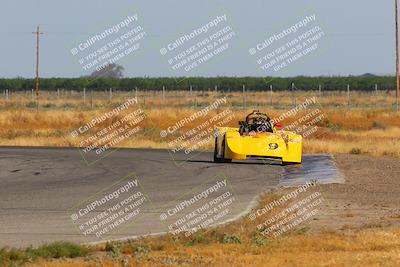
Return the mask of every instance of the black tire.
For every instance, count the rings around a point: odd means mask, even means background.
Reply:
[[[222,150],[223,148],[222,157],[222,162],[225,163],[231,163],[232,161],[232,159],[226,159],[225,156],[225,152],[226,138],[224,138],[222,144]]]
[[[215,139],[214,154],[214,162],[217,163],[222,163],[222,159],[220,158],[218,158],[218,141],[216,137]]]
[[[219,158],[218,155],[218,142],[217,138],[215,138],[214,155],[214,162],[217,163],[228,163],[232,162],[232,159],[225,159],[225,137],[222,144],[222,150],[223,148],[222,154],[222,158]]]

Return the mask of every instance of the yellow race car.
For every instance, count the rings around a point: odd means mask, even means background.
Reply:
[[[302,136],[290,131],[281,130],[282,126],[280,123],[273,123],[267,115],[256,110],[247,115],[246,120],[239,122],[240,128],[224,127],[217,127],[215,134],[214,162],[221,163],[228,163],[233,160],[244,160],[251,157],[258,158],[266,158],[281,159],[282,164],[291,163],[301,163],[302,159]]]

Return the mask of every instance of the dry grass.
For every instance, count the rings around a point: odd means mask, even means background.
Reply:
[[[244,217],[242,220],[214,229],[197,233],[193,237],[175,236],[169,235],[153,238],[145,238],[140,240],[96,246],[97,251],[85,259],[77,259],[47,262],[41,262],[42,265],[58,267],[81,266],[270,266],[304,266],[308,267],[319,266],[350,266],[354,267],[363,266],[400,266],[400,230],[382,229],[347,230],[341,233],[326,232],[308,232],[304,225],[288,234],[275,238],[262,236],[255,226],[266,218],[258,218],[252,221]],[[260,207],[281,196],[279,195],[267,195],[262,198]]]
[[[349,110],[343,101],[344,94],[338,92],[326,94],[315,108],[321,109],[325,119],[318,123],[319,129],[317,133],[306,138],[304,142],[304,153],[363,153],[377,156],[388,155],[398,157],[400,153],[400,113],[380,108],[373,108],[374,99],[380,99],[379,104],[390,105],[392,98],[390,94],[382,92],[377,96],[369,93],[355,93],[357,101],[354,105],[359,107]],[[106,93],[95,93],[93,109],[90,109],[88,93],[86,105],[82,104],[81,94],[75,93],[71,95],[61,95],[61,99],[57,101],[55,94],[44,93],[41,110],[37,113],[31,108],[26,107],[30,102],[29,94],[14,94],[9,101],[0,100],[0,145],[14,146],[76,146],[77,142],[69,138],[70,131],[82,125],[116,105],[134,93],[114,93],[112,103],[108,102]],[[168,139],[161,138],[159,132],[174,124],[181,119],[189,116],[202,107],[216,100],[216,96],[213,92],[195,93],[190,98],[187,92],[169,92],[164,101],[158,92],[139,92],[139,103],[149,117],[141,126],[144,130],[128,140],[117,145],[121,147],[148,148],[168,148]],[[228,126],[237,126],[237,121],[254,108],[258,108],[266,112],[272,117],[277,117],[291,108],[291,95],[287,92],[273,93],[273,106],[270,105],[269,92],[261,93],[250,93],[246,96],[247,110],[240,108],[243,100],[241,93],[232,93],[226,94],[228,103],[225,108],[233,110],[234,118]],[[200,122],[209,119],[219,111],[212,111],[203,119],[186,125],[181,129],[181,133],[196,127]],[[315,96],[314,91],[296,93],[296,103],[300,103],[307,98]],[[294,117],[287,118],[284,123],[289,124],[302,116],[303,112]],[[213,144],[209,143],[204,149],[211,149]],[[142,103],[146,96],[146,104]],[[197,108],[192,105],[197,104]],[[223,96],[220,92],[219,97]]]
[[[385,129],[362,130],[354,131],[346,130],[333,133],[327,131],[316,138],[309,138],[304,141],[304,151],[307,153],[341,153],[364,154],[375,156],[385,156],[400,157],[400,128],[396,127],[391,127],[393,128]]]
[[[246,244],[214,244],[210,245],[204,244],[192,246],[175,245],[159,251],[152,251],[143,259],[138,259],[129,253],[117,260],[103,259],[97,261],[103,266],[225,266],[266,266],[270,267],[279,266],[304,266],[308,267],[321,266],[340,267],[344,266],[361,267],[367,266],[371,267],[398,266],[400,262],[400,231],[365,231],[352,234],[342,235],[332,233],[286,237],[285,239],[262,246],[254,246]],[[42,263],[49,267],[95,266],[96,261],[87,261],[78,261]]]
[[[138,91],[137,96],[140,103],[155,107],[167,106],[186,107],[206,103],[218,97],[226,96],[231,106],[242,106],[244,98],[247,106],[255,106],[281,108],[285,106],[291,105],[293,100],[299,103],[310,97],[316,96],[320,104],[327,107],[336,107],[347,108],[348,104],[347,91],[339,91],[322,92],[321,96],[317,90],[299,91],[292,92],[286,91],[282,91],[270,93],[268,89],[263,92],[252,92],[251,88],[246,91],[245,98],[241,92],[216,92],[210,89],[199,91],[193,91],[191,95],[189,91],[166,91],[164,99],[161,91]],[[63,108],[79,107],[81,109],[89,109],[92,102],[94,108],[102,107],[110,102],[110,98],[108,90],[104,91],[95,91],[91,96],[90,92],[86,92],[85,104],[82,91],[61,90],[59,98],[56,92],[41,92],[40,97],[40,104],[45,107],[64,109]],[[350,97],[350,105],[353,109],[364,108],[374,108],[390,110],[395,102],[395,92],[383,90],[376,92],[351,92]],[[8,101],[2,95],[0,99],[0,106],[9,108],[14,107],[18,108],[28,105],[32,108],[36,107],[30,91],[18,92],[11,94]],[[112,94],[111,102],[120,102],[129,97],[136,96],[134,91],[127,92],[117,91]]]

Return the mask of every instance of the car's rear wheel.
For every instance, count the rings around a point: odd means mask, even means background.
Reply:
[[[224,138],[222,144],[222,158],[224,163],[231,163],[232,161],[232,159],[226,159],[225,156],[225,150],[226,142],[226,138]]]
[[[217,163],[222,163],[221,158],[218,158],[218,141],[216,137],[215,139],[214,154],[214,162]]]
[[[228,163],[232,162],[232,159],[225,159],[225,137],[224,139],[221,146],[222,150],[222,156],[220,159],[218,156],[218,140],[219,139],[215,138],[214,155],[214,162],[217,163]]]

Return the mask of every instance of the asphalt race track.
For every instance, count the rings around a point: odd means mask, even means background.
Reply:
[[[229,185],[230,196],[234,195],[234,204],[230,205],[228,214],[220,219],[220,223],[232,220],[242,215],[255,205],[257,196],[261,193],[272,190],[282,183],[281,178],[287,181],[287,174],[293,172],[290,168],[282,167],[279,162],[251,161],[226,164],[216,164],[212,162],[212,153],[208,152],[199,153],[188,159],[183,153],[173,158],[167,150],[120,149],[103,158],[83,159],[79,150],[62,148],[20,148],[2,147],[0,151],[0,246],[27,246],[63,240],[78,242],[96,242],[104,240],[125,238],[142,235],[163,233],[169,230],[168,226],[176,220],[172,216],[164,221],[160,218],[169,208],[199,193],[225,179]],[[130,179],[137,179],[141,191],[146,197],[146,202],[140,207],[140,213],[130,221],[99,237],[83,234],[70,216],[95,198],[101,198]],[[301,175],[297,169],[295,173],[297,182]],[[307,156],[305,156],[303,165],[307,166]],[[188,214],[191,210],[185,209],[182,214]],[[99,215],[104,208],[95,211]],[[311,162],[317,160],[313,157]]]

